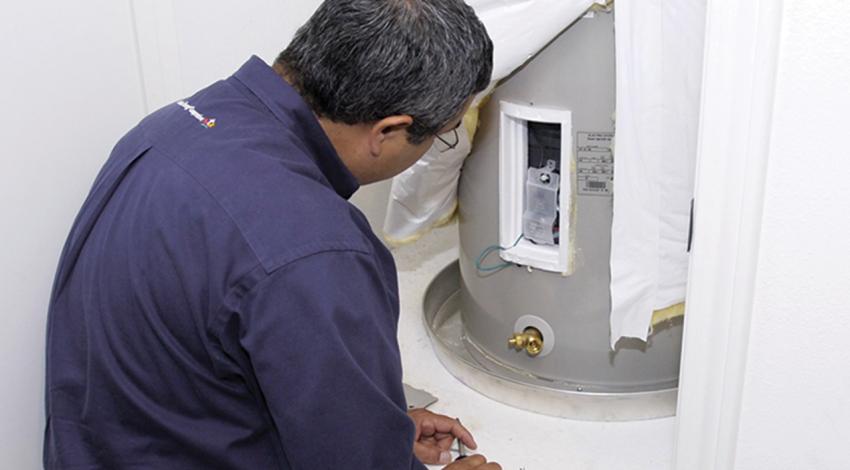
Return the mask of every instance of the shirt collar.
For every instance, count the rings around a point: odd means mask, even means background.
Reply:
[[[233,76],[249,89],[273,114],[281,122],[301,138],[310,151],[315,162],[336,192],[342,197],[348,199],[359,188],[359,184],[340,158],[314,114],[298,92],[261,59],[253,55]]]

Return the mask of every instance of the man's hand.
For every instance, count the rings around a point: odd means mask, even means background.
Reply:
[[[502,467],[498,463],[492,462],[488,463],[484,457],[480,455],[473,455],[453,463],[443,468],[443,470],[502,470]]]
[[[427,464],[447,464],[451,462],[451,455],[449,451],[456,437],[469,449],[476,449],[477,445],[469,431],[459,423],[456,419],[433,413],[424,409],[415,409],[407,413],[416,425],[416,431],[414,443],[414,453],[421,462]],[[469,468],[480,468],[476,466],[463,466],[457,467],[453,465],[447,468],[462,470]],[[494,470],[499,467],[482,467],[482,470]]]

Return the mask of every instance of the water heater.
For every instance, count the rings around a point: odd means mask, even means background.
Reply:
[[[430,286],[425,299],[426,322],[441,360],[459,380],[493,398],[518,407],[547,414],[578,419],[605,420],[641,419],[673,415],[675,409],[682,327],[680,318],[656,325],[647,342],[622,340],[612,351],[609,332],[612,199],[616,194],[614,159],[615,62],[613,13],[599,13],[576,21],[526,65],[502,83],[483,108],[472,154],[466,161],[459,185],[460,254],[458,263],[445,269]]]

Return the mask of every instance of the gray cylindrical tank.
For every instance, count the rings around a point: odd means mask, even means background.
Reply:
[[[613,115],[615,108],[615,73],[613,13],[577,20],[535,58],[501,85],[483,110],[473,153],[465,163],[459,187],[461,264],[460,308],[468,342],[485,356],[505,366],[572,389],[587,392],[620,393],[643,392],[674,388],[677,383],[681,342],[681,323],[672,323],[656,330],[647,343],[623,340],[613,352],[609,344],[609,319],[611,310],[609,265],[612,217],[612,195],[578,193],[575,208],[575,271],[568,276],[520,267],[510,267],[495,273],[480,273],[474,262],[486,248],[499,243],[499,105],[501,101],[572,110],[573,143],[579,132],[613,132]],[[554,347],[547,355],[535,357],[509,348],[507,342],[516,329],[534,325],[516,325],[519,318],[529,315],[539,318],[552,328],[550,343],[554,340]],[[489,261],[500,262],[495,252]]]

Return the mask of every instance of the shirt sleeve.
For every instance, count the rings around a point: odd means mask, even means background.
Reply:
[[[386,283],[373,257],[369,254],[353,251],[329,251],[309,256],[281,268],[252,289],[243,302],[241,344],[250,359],[254,374],[279,436],[286,458],[293,469],[426,469],[413,455],[414,425],[407,415],[402,383],[402,371],[397,338],[397,310],[395,296],[388,293]]]

